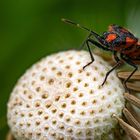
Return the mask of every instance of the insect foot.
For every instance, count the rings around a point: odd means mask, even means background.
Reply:
[[[116,116],[121,118],[123,109],[125,104],[125,100],[123,95],[124,91],[123,86],[113,70],[111,74],[108,78],[107,82],[102,88],[100,85],[106,73],[111,66],[100,57],[94,54],[95,60],[92,64],[83,71],[82,67],[89,62],[90,58],[88,51],[78,51],[72,50],[57,53],[46,57],[42,59],[25,72],[25,74],[19,79],[10,96],[8,103],[8,109],[7,118],[9,126],[13,136],[18,140],[24,139],[29,140],[88,140],[86,139],[95,140],[118,140],[114,134],[116,129],[118,129],[117,124],[118,124],[117,120],[112,117],[112,114],[116,114]]]

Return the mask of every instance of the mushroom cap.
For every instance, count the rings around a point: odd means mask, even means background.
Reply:
[[[71,51],[60,52],[46,57],[41,60],[35,64],[20,78],[12,92],[10,98],[8,102],[8,114],[7,112],[8,123],[12,133],[17,140],[85,140],[89,139],[94,140],[106,139],[113,140],[115,139],[114,134],[115,129],[117,129],[117,124],[116,120],[112,116],[113,113],[120,117],[122,114],[122,110],[124,106],[125,102],[123,95],[124,89],[120,81],[116,75],[115,71],[112,72],[108,78],[104,86],[101,86],[106,74],[112,67],[100,57],[94,54],[95,61],[91,65],[87,67],[83,70],[83,66],[84,66],[90,61],[90,57],[88,52],[84,51],[80,51],[70,50]]]

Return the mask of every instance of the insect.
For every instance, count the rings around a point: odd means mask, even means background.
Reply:
[[[125,63],[126,63],[134,68],[134,69],[131,73],[123,83],[127,91],[127,86],[126,84],[131,77],[138,69],[138,65],[140,62],[140,42],[138,42],[138,38],[134,36],[131,32],[124,28],[120,26],[115,24],[109,25],[108,30],[101,35],[100,35],[93,31],[72,21],[66,19],[62,19],[63,22],[68,23],[85,30],[89,31],[89,34],[86,40],[85,41],[86,44],[89,52],[90,53],[91,61],[86,65],[82,68],[84,69],[88,66],[94,62],[94,58],[91,51],[90,44],[90,43],[94,45],[99,48],[103,49],[103,50],[112,52],[114,58],[116,62],[116,64],[107,72],[102,84],[102,86],[103,86],[107,79],[107,78],[112,71],[120,66]],[[90,37],[94,37],[96,39],[94,39]]]

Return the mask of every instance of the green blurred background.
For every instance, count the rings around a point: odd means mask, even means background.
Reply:
[[[1,0],[0,3],[0,140],[5,140],[5,137],[8,130],[6,119],[6,107],[7,103],[10,93],[18,78],[23,74],[25,70],[42,57],[55,52],[68,49],[73,48],[79,47],[87,35],[88,33],[79,29],[72,27],[61,22],[60,18],[64,17],[73,20],[86,26],[100,33],[106,30],[108,25],[114,23],[127,27],[133,31],[137,36],[140,36],[140,1],[138,0],[85,0],[21,0]]]

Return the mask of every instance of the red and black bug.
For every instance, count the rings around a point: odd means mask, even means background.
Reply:
[[[116,63],[110,71],[108,71],[102,84],[102,86],[103,86],[107,79],[107,78],[111,72],[125,62],[135,68],[134,69],[132,72],[124,82],[124,85],[127,90],[127,86],[126,84],[127,82],[133,74],[137,71],[138,67],[138,65],[140,62],[140,42],[138,42],[138,38],[136,37],[130,32],[126,29],[118,25],[114,24],[110,25],[107,32],[105,32],[101,35],[100,35],[93,31],[72,21],[66,19],[62,19],[63,22],[67,23],[72,24],[78,27],[86,30],[90,32],[90,33],[85,42],[89,51],[91,59],[91,62],[90,62],[82,68],[84,69],[85,68],[92,63],[93,63],[94,60],[89,43],[90,43],[104,50],[112,52],[115,60],[116,60]],[[95,39],[94,39],[90,37],[95,37]]]

